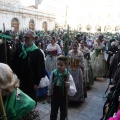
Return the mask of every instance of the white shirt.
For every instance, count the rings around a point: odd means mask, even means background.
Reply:
[[[44,57],[44,60],[46,60],[44,51],[41,49],[40,49]]]
[[[51,43],[47,46],[46,51],[50,51],[57,50],[57,54],[61,54],[62,52],[62,51],[59,45],[55,43],[55,45],[52,45]]]
[[[74,96],[77,91],[76,88],[75,84],[73,80],[73,78],[71,74],[69,74],[68,82],[70,83],[70,86],[68,90],[68,95],[70,96]],[[53,92],[52,89],[52,83],[53,77],[53,73],[52,71],[50,78],[50,84],[48,88],[48,96],[51,96]],[[59,83],[57,81],[57,86],[59,86]]]

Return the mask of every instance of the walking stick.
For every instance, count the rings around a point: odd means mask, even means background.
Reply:
[[[0,91],[0,110],[2,114],[2,118],[3,120],[7,120],[7,119],[4,107],[3,103],[1,89]]]
[[[68,88],[66,91],[66,120],[68,120]],[[69,57],[67,57],[67,81],[68,83],[69,76],[68,75],[68,71],[69,61]],[[67,29],[67,33],[69,37],[69,25],[66,27],[68,27]]]
[[[7,64],[7,43],[6,38],[3,38],[5,42],[5,58]]]
[[[66,89],[66,120],[68,120],[68,89]],[[66,82],[68,82],[69,77],[68,74],[68,70],[69,62],[69,58],[67,56],[67,78]]]
[[[4,43],[5,47],[5,58],[7,64],[7,47],[6,43],[7,45],[6,40],[6,38],[2,38],[3,40],[4,41],[5,41]],[[5,24],[3,22],[3,31],[5,34]]]

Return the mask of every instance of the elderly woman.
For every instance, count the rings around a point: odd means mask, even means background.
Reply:
[[[6,114],[7,120],[37,120],[41,119],[39,117],[39,113],[34,109],[36,104],[34,100],[29,97],[29,96],[24,93],[18,88],[19,86],[19,81],[17,77],[13,72],[9,66],[5,64],[1,63],[0,64],[0,88],[2,95],[4,106],[4,107]],[[0,113],[0,117],[5,116]]]

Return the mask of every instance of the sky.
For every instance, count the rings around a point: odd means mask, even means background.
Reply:
[[[68,22],[72,23],[74,22],[72,21],[77,21],[73,23],[75,24],[76,23],[77,24],[82,17],[85,17],[81,20],[83,21],[88,18],[87,17],[86,15],[93,16],[93,17],[96,16],[95,19],[100,18],[99,15],[103,14],[105,12],[108,14],[115,13],[112,15],[116,15],[114,14],[119,12],[116,11],[119,11],[120,13],[119,5],[120,7],[120,0],[42,0],[42,4],[40,5],[39,5],[38,9],[41,10],[50,11],[48,12],[55,13],[53,12],[57,13],[58,17],[60,18],[59,21],[62,21],[62,17],[61,16],[65,17],[64,16],[66,11],[66,7],[68,3],[68,12],[67,16]],[[22,4],[22,5],[27,6],[31,5],[35,5],[35,0],[20,0]],[[111,6],[114,6],[114,9],[111,9]],[[113,16],[112,18],[114,18]]]
[[[110,4],[108,3],[117,4],[115,3],[119,4],[120,2],[120,0],[48,0],[51,1],[57,1],[68,2],[68,4],[72,4],[70,5],[74,6],[73,3],[76,4],[80,5],[81,3],[82,5],[85,4],[85,5],[88,4],[92,3],[92,5],[95,4],[100,4],[98,5],[103,4]],[[23,5],[30,5],[35,3],[35,0],[20,0]],[[44,1],[45,0],[43,0],[43,1]],[[79,3],[80,4],[78,4],[78,3]]]
[[[35,0],[20,0],[21,3],[25,6],[34,5],[35,4]],[[43,3],[47,2],[49,4],[59,1],[58,2],[64,3],[68,1],[69,0],[42,0],[42,3],[45,2]],[[71,0],[71,1],[72,1],[73,0]]]
[[[20,0],[23,5],[25,6],[34,5],[35,4],[35,0]]]

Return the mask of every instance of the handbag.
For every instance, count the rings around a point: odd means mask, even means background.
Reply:
[[[47,76],[46,76],[42,78],[41,78],[38,88],[43,88],[49,85],[49,80]]]

